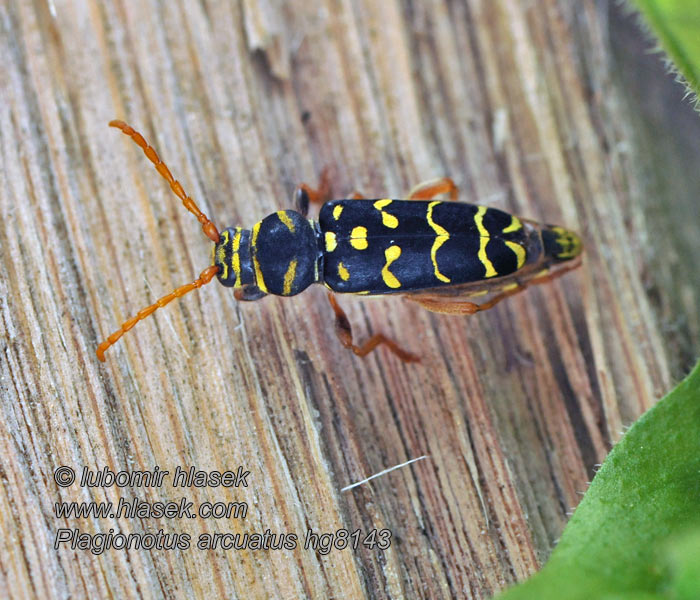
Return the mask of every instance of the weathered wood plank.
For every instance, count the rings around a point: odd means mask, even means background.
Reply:
[[[669,387],[669,352],[644,289],[642,243],[650,243],[637,201],[638,163],[628,158],[630,125],[611,77],[599,3],[484,1],[325,0],[317,2],[92,3],[15,1],[0,7],[3,75],[0,79],[0,255],[2,428],[0,432],[1,586],[15,597],[485,597],[533,572],[547,556],[592,472],[620,431]],[[124,118],[144,133],[203,210],[219,225],[250,225],[276,209],[287,208],[296,182],[313,183],[324,166],[331,167],[336,198],[360,190],[370,197],[401,196],[417,181],[448,174],[461,186],[461,200],[494,205],[528,217],[561,223],[583,232],[588,250],[583,269],[470,319],[433,315],[399,300],[342,300],[359,339],[381,330],[424,357],[419,365],[406,365],[381,349],[362,361],[341,348],[334,335],[324,290],[316,288],[296,297],[241,305],[214,283],[139,324],[98,363],[93,349],[119,323],[162,294],[194,277],[208,262],[210,249],[198,226],[131,143],[105,124],[112,118]],[[195,542],[201,533],[296,533],[302,546],[306,531],[390,529],[393,536],[389,550],[334,550],[325,555],[309,550],[109,550],[98,555],[52,544],[60,526],[92,533],[188,533]],[[57,487],[52,474],[59,465],[118,471],[187,468],[251,471],[246,488]],[[246,519],[55,518],[55,501],[180,500],[249,503]],[[341,487],[422,454],[429,457],[344,493]]]

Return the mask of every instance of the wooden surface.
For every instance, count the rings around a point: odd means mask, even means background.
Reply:
[[[656,241],[641,208],[646,189],[631,122],[611,65],[605,2],[487,0],[260,2],[11,2],[0,6],[0,211],[0,314],[2,421],[0,432],[0,586],[13,597],[484,598],[532,573],[548,555],[594,470],[621,431],[669,387],[677,361],[645,282]],[[584,268],[472,318],[433,315],[398,299],[341,299],[360,340],[380,330],[424,357],[420,365],[406,365],[381,349],[363,361],[344,350],[336,340],[324,290],[319,286],[291,299],[270,298],[243,306],[215,282],[141,323],[98,364],[94,347],[126,318],[176,286],[192,280],[209,262],[210,244],[134,145],[105,123],[122,117],[144,132],[200,207],[220,226],[251,225],[274,210],[291,207],[290,194],[300,180],[314,184],[323,166],[331,167],[335,198],[360,190],[370,197],[400,197],[418,181],[449,174],[461,186],[461,197],[581,231],[587,245]],[[197,550],[108,550],[101,554],[54,544],[58,528],[77,528],[86,533],[190,533],[297,533],[314,532],[391,530],[390,548],[348,550]],[[57,487],[53,473],[59,465],[128,471],[154,469],[250,470],[247,488]],[[56,518],[53,504],[60,501],[176,500],[248,503],[246,519]],[[343,493],[346,485],[423,454],[429,457]]]
[[[700,187],[700,171],[695,163],[700,151],[700,120],[682,86],[673,83],[660,56],[648,51],[650,41],[640,34],[634,18],[612,10],[610,21],[614,82],[621,92],[622,110],[627,114],[631,124],[629,143],[635,151],[633,155],[638,166],[635,184],[640,193],[635,194],[638,203],[635,219],[642,222],[641,275],[645,291],[654,308],[674,379],[679,380],[689,372],[696,362],[700,345],[700,276],[700,236],[697,231],[700,220],[700,206],[697,200]]]

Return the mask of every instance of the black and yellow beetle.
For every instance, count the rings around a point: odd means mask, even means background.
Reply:
[[[138,322],[177,297],[210,282],[215,275],[224,286],[233,287],[236,300],[254,301],[268,294],[290,296],[298,294],[314,283],[323,283],[333,292],[367,295],[400,294],[432,311],[455,314],[471,314],[488,308],[532,283],[543,283],[580,265],[581,239],[574,233],[559,226],[543,225],[492,208],[457,202],[457,187],[447,177],[417,187],[407,200],[354,198],[324,202],[317,221],[306,218],[310,202],[323,202],[328,193],[325,176],[317,191],[303,184],[295,192],[296,209],[274,212],[248,230],[237,227],[219,231],[200,210],[141,135],[121,120],[109,124],[122,130],[140,146],[190,212],[198,218],[206,235],[214,242],[212,263],[196,281],[181,287],[141,311],[98,346],[97,355],[103,361],[105,351]],[[379,333],[359,347],[353,343],[350,324],[332,294],[328,295],[336,317],[336,331],[343,344],[362,357],[382,343],[405,361],[419,360]],[[489,301],[479,304],[464,299],[492,293]],[[435,195],[450,194],[450,201],[433,201]]]

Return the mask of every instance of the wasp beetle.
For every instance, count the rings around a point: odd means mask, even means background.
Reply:
[[[292,297],[314,283],[323,283],[332,292],[366,295],[399,294],[433,312],[468,315],[487,309],[533,283],[543,283],[579,266],[582,244],[578,235],[562,227],[541,224],[495,209],[456,201],[458,191],[451,179],[444,178],[415,187],[407,200],[382,199],[368,200],[357,194],[351,199],[325,201],[328,196],[328,182],[325,172],[318,190],[303,184],[295,191],[296,210],[276,211],[248,230],[237,227],[219,230],[198,208],[143,136],[121,120],[109,123],[131,137],[149,158],[187,209],[195,215],[213,244],[211,265],[192,283],[182,286],[128,320],[96,348],[98,358],[104,362],[104,352],[138,322],[176,298],[211,281],[215,276],[224,286],[233,287],[237,301],[254,301],[268,294]],[[419,359],[379,333],[360,346],[353,343],[350,323],[331,292],[328,298],[335,313],[335,330],[343,345],[362,357],[382,343],[406,362]],[[310,202],[322,203],[317,221],[306,218]],[[465,299],[491,294],[489,301],[478,304]],[[432,197],[449,193],[450,201],[432,201]]]

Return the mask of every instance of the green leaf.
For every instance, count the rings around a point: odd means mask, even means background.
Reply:
[[[696,0],[632,0],[632,4],[636,6],[659,41],[662,48],[668,55],[676,67],[696,96],[700,93],[700,2]]]
[[[700,595],[700,529],[696,529],[689,533],[674,539],[669,546],[667,554],[671,575],[673,593],[670,597],[680,600],[696,600]]]
[[[564,532],[558,545],[543,569],[529,580],[499,596],[499,600],[538,599],[633,599],[672,598],[680,600],[700,598],[700,363],[690,375],[669,394],[639,419],[613,449],[598,472]]]

